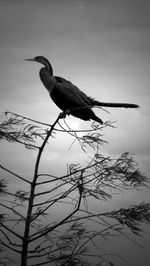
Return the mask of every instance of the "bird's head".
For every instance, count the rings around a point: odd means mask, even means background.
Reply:
[[[28,59],[24,59],[27,61],[32,61],[40,63],[44,65],[47,71],[51,73],[52,75],[53,72],[52,67],[49,61],[48,62],[48,58],[47,60],[44,56],[36,56],[36,57]]]

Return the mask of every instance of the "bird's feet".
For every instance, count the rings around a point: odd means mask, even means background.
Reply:
[[[66,109],[66,110],[62,112],[59,114],[59,118],[61,119],[66,117],[66,115],[70,115],[71,113],[71,109]]]

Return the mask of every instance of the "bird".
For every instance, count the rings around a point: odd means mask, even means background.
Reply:
[[[92,120],[97,122],[103,125],[103,121],[93,112],[92,108],[95,107],[108,107],[123,108],[121,107],[128,108],[136,108],[140,107],[136,104],[128,103],[120,103],[102,102],[98,101],[91,97],[87,95],[71,82],[61,77],[53,75],[53,69],[51,64],[48,59],[47,59],[43,56],[36,56],[36,57],[28,59],[24,59],[27,61],[32,61],[37,62],[45,66],[40,69],[39,74],[40,78],[43,84],[48,91],[50,96],[53,101],[63,112],[65,118],[65,115],[70,115],[70,114],[75,117],[79,118],[85,121]]]

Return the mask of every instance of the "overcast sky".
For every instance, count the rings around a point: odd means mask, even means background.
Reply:
[[[42,55],[49,59],[53,67],[55,75],[64,77],[72,82],[89,95],[101,101],[128,102],[140,104],[139,110],[131,109],[113,110],[109,108],[110,114],[106,114],[99,109],[95,110],[96,114],[104,120],[116,121],[116,129],[110,129],[106,137],[110,144],[103,148],[104,154],[119,155],[123,152],[128,151],[135,154],[143,170],[149,175],[150,147],[150,127],[149,123],[150,107],[149,103],[150,93],[150,0],[144,0],[68,0],[40,1],[0,0],[0,78],[1,82],[0,91],[0,112],[8,110],[48,123],[52,123],[60,111],[50,99],[39,78],[40,64],[24,61],[24,59]],[[73,163],[85,156],[78,146],[68,152],[68,148],[71,143],[66,141],[62,142],[59,136],[45,155],[45,164],[51,162],[54,167],[52,171],[57,174],[56,161],[60,161],[61,168],[65,169],[69,154],[69,160]],[[6,155],[8,168],[17,168],[18,163],[23,166],[15,170],[22,172],[24,168],[23,161],[29,163],[30,170],[30,162],[29,151],[20,157],[21,148],[11,150],[6,143],[2,145],[1,161],[6,165]],[[70,117],[66,120],[77,129],[81,128],[90,127],[90,122],[86,122]],[[141,200],[150,200],[147,192]],[[136,266],[142,266],[137,261]],[[142,253],[143,257],[149,254]],[[31,155],[35,159],[35,154]]]

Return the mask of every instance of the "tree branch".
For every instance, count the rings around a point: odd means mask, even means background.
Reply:
[[[4,167],[5,166],[0,165],[0,168],[9,173],[13,175],[23,181],[29,184],[31,184],[31,182],[26,179],[22,177],[17,174],[16,174],[13,172]]]
[[[0,225],[12,234],[18,238],[22,240],[23,238],[18,234],[11,229],[7,227],[7,226],[2,223]]]

